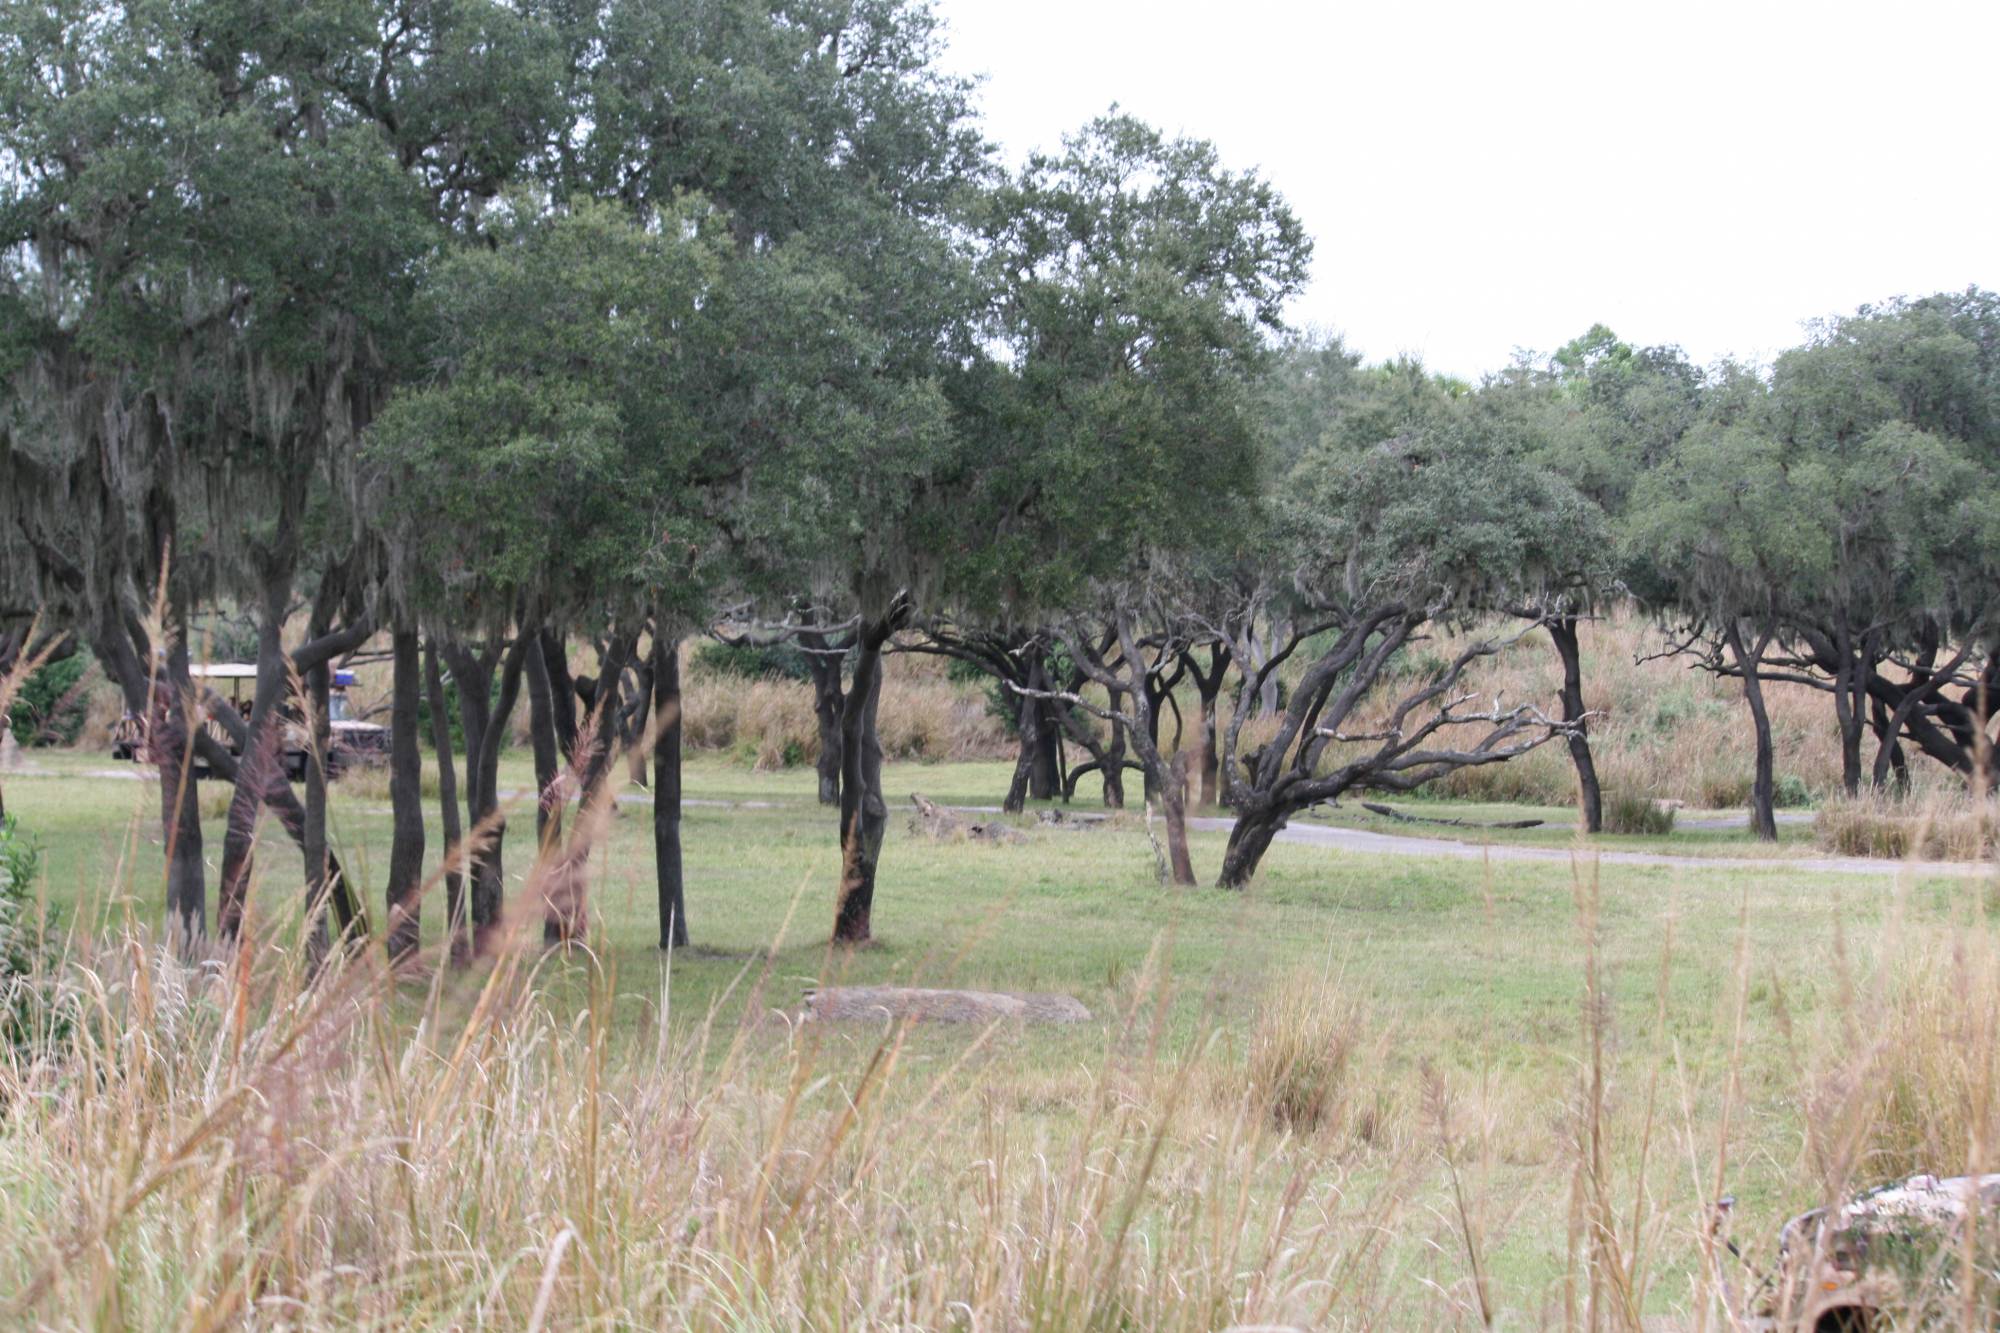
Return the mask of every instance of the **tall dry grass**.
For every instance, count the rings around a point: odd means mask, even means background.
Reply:
[[[1978,861],[1989,859],[2000,846],[2000,811],[1993,800],[1957,793],[1935,793],[1915,799],[1882,793],[1866,793],[1857,797],[1837,797],[1824,802],[1814,815],[1814,836],[1822,847],[1846,855],[1933,860]]]
[[[819,755],[819,732],[809,685],[784,679],[751,680],[691,671],[684,687],[684,743],[692,750],[724,753],[762,770],[813,764]],[[892,760],[945,761],[1011,758],[1014,743],[1000,722],[989,714],[985,696],[975,687],[954,683],[941,674],[907,672],[893,668],[884,676],[878,726],[885,756]]]
[[[1186,1096],[1188,1060],[1157,1042],[1152,993],[1111,1025],[1100,1067],[1075,1090],[1076,1124],[1017,1123],[974,1073],[986,1032],[940,1073],[909,1059],[904,1027],[862,1032],[856,1057],[847,1037],[773,1013],[755,968],[750,1020],[673,1030],[657,1012],[643,1041],[613,1041],[610,980],[596,972],[581,1013],[559,1016],[537,994],[534,959],[515,951],[470,990],[435,983],[413,1016],[399,1012],[384,972],[355,960],[309,984],[300,960],[261,941],[231,957],[189,964],[132,936],[79,956],[66,985],[81,1022],[67,1045],[0,1069],[8,1125],[0,1144],[0,1306],[9,1322],[96,1327],[619,1327],[1208,1328],[1373,1321],[1396,1296],[1382,1287],[1383,1206],[1349,1199],[1330,1158],[1281,1136],[1251,1097],[1218,1114]]]
[[[1798,1125],[1798,1152],[1778,1186],[1803,1207],[1918,1168],[1946,1175],[1992,1163],[2000,1142],[2000,957],[1981,886],[1969,886],[1953,929],[1841,942],[1812,978],[1771,978],[1752,954],[1746,895],[1714,1050],[1683,1042],[1673,924],[1660,934],[1652,1003],[1620,1024],[1599,884],[1587,859],[1575,871],[1575,1021],[1562,1024],[1569,1078],[1519,1070],[1492,1032],[1469,1053],[1427,1031],[1419,1010],[1385,1022],[1324,966],[1262,977],[1239,1058],[1225,1030],[1170,1035],[1173,986],[1157,949],[1132,974],[1087,1071],[1009,1066],[996,1029],[922,1041],[906,1026],[839,1028],[799,1021],[783,1004],[797,983],[782,931],[707,1013],[670,1021],[668,979],[643,1017],[587,950],[543,955],[535,938],[549,859],[517,894],[497,956],[469,974],[427,960],[399,981],[372,951],[314,970],[291,944],[297,922],[253,919],[237,952],[184,960],[129,925],[79,941],[50,988],[73,1021],[0,1060],[0,1322],[55,1327],[556,1327],[1146,1329],[1510,1326],[1734,1328],[1736,1314],[1791,1298],[1756,1274],[1776,1263],[1766,1236],[1743,1236],[1747,1268],[1711,1228],[1712,1203],[1744,1168],[1745,1127],[1784,1113]],[[1467,959],[1463,985],[1505,987],[1493,956]],[[1523,1284],[1521,1233],[1552,1285]],[[548,969],[580,971],[581,986],[545,987]],[[1933,1304],[1963,1293],[1933,1283],[1911,1296]],[[1971,1327],[1993,1313],[1983,1286]]]

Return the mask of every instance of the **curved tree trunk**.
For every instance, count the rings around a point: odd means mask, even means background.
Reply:
[[[420,944],[421,908],[420,896],[426,835],[422,806],[422,766],[418,732],[418,709],[421,673],[418,637],[415,627],[397,628],[392,635],[392,677],[390,777],[392,835],[386,892],[387,952],[393,962],[414,956]]]
[[[1560,694],[1563,720],[1576,726],[1566,739],[1577,777],[1580,820],[1585,833],[1601,833],[1603,821],[1602,793],[1587,735],[1586,707],[1583,701],[1579,642],[1575,617],[1559,617],[1546,622],[1561,663],[1564,679]]]
[[[1242,809],[1229,834],[1217,887],[1232,889],[1247,888],[1276,835],[1285,827],[1287,820],[1283,814],[1259,807]]]
[[[435,640],[426,642],[424,656],[425,683],[432,724],[432,739],[439,770],[439,800],[444,844],[448,953],[454,965],[464,966],[470,959],[469,919],[464,894],[462,831],[459,813],[456,771],[446,703]]]
[[[1777,836],[1774,809],[1774,744],[1761,678],[1761,658],[1769,643],[1769,634],[1761,635],[1747,645],[1740,626],[1733,622],[1726,633],[1726,641],[1741,673],[1746,704],[1751,715],[1755,740],[1755,764],[1752,793],[1751,830],[1759,840],[1775,841]]]
[[[676,949],[688,946],[681,833],[682,807],[681,744],[682,740],[679,641],[656,628],[653,642],[652,697],[654,717],[653,768],[654,815],[653,820],[661,949]]]
[[[183,943],[206,936],[205,868],[197,783],[195,742],[201,723],[200,701],[193,688],[185,642],[177,639],[169,647],[164,680],[157,685],[148,727],[148,748],[160,778],[163,831],[166,836],[168,918],[171,930]],[[142,685],[135,712],[146,708]]]
[[[819,751],[816,763],[819,804],[837,806],[840,802],[840,785],[843,766],[842,721],[846,702],[842,686],[842,653],[833,650],[825,635],[817,632],[804,632],[799,635],[799,642],[805,649],[814,698],[814,710],[818,728]]]
[[[1899,795],[1908,793],[1910,781],[1908,763],[1899,739],[1900,729],[1894,716],[1878,697],[1870,700],[1872,724],[1878,747],[1871,774],[1872,784],[1878,789],[1886,787],[1893,771],[1895,778],[1895,789]]]
[[[306,722],[309,737],[304,774],[304,840],[302,849],[306,872],[305,940],[309,966],[315,973],[323,963],[329,945],[326,914],[334,884],[327,834],[327,770],[330,730],[327,717],[331,668],[323,661],[308,668],[304,678]],[[316,624],[312,630],[315,638],[324,628]]]
[[[880,620],[863,622],[853,676],[847,695],[842,723],[843,765],[840,798],[842,873],[832,938],[841,943],[865,942],[872,937],[872,904],[877,866],[887,818],[887,808],[880,791],[882,756],[876,724],[881,682],[881,650],[894,630],[894,612]]]
[[[1121,723],[1113,722],[1109,724],[1110,740],[1106,745],[1100,767],[1102,783],[1102,803],[1108,809],[1123,809],[1125,805],[1125,793],[1123,779],[1126,763],[1126,730]],[[1112,711],[1117,711],[1120,700],[1114,695],[1109,703]]]
[[[543,665],[548,679],[552,716],[558,748],[565,762],[573,758],[578,729],[576,688],[569,669],[566,643],[562,635],[545,628],[539,635]]]
[[[289,673],[281,637],[290,581],[268,578],[259,618],[259,642],[256,682],[248,725],[239,750],[238,772],[226,820],[218,902],[218,934],[227,941],[236,939],[245,910],[255,839],[264,794],[282,774],[283,720],[281,710]]]

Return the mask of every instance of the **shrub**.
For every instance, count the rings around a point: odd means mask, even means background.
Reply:
[[[80,653],[47,663],[26,677],[8,708],[8,719],[16,740],[23,745],[71,745],[78,739],[88,711],[88,699],[82,682],[91,660],[84,654]]]
[[[1608,794],[1603,803],[1603,831],[1610,833],[1664,836],[1674,831],[1675,811],[1672,806],[1646,796],[1621,792]]]
[[[789,641],[766,644],[734,644],[708,640],[694,646],[691,658],[691,668],[712,676],[752,680],[771,678],[805,682],[811,679],[809,654],[798,645]]]
[[[1774,786],[1774,807],[1782,809],[1800,809],[1812,807],[1814,801],[1813,793],[1804,779],[1796,774],[1786,773],[1777,776]]]
[[[1324,972],[1304,967],[1284,975],[1264,998],[1250,1040],[1245,1076],[1248,1093],[1269,1108],[1271,1116],[1281,1126],[1307,1133],[1336,1122],[1346,1093],[1347,1073],[1355,1048],[1360,1014]]]

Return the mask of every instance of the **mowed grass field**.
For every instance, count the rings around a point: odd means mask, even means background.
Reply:
[[[1042,1327],[1404,1326],[1720,1325],[1705,1239],[1714,1195],[1735,1195],[1733,1234],[1761,1261],[1778,1222],[1840,1190],[1918,1169],[1964,1170],[1967,1126],[1993,1114],[1991,877],[1810,872],[1810,832],[1796,829],[1756,867],[1599,865],[1594,848],[1748,855],[1744,836],[1712,829],[1583,843],[1554,825],[1514,834],[1395,826],[1348,809],[1329,816],[1389,832],[1575,848],[1567,863],[1371,855],[1280,841],[1250,892],[1162,888],[1140,815],[1079,829],[1021,820],[1016,844],[927,840],[894,807],[867,949],[829,949],[838,848],[807,769],[765,774],[713,759],[688,764],[684,834],[692,948],[668,960],[656,947],[650,809],[631,786],[590,862],[591,948],[544,957],[534,915],[505,961],[390,984],[351,966],[353,998],[316,1009],[285,960],[299,893],[298,857],[273,824],[262,834],[253,929],[272,940],[256,967],[188,969],[138,947],[162,915],[157,789],[92,755],[42,755],[5,781],[7,809],[43,848],[42,892],[73,945],[99,1068],[90,1093],[69,1075],[23,1073],[12,1116],[0,1115],[0,1300],[25,1324],[199,1325],[206,1318],[395,1326]],[[1094,1015],[1079,1026],[795,1024],[802,991],[829,982],[1070,993]],[[335,844],[377,915],[390,821],[379,781],[337,784],[330,818]],[[890,765],[885,788],[962,806],[997,804],[1005,765]],[[507,867],[519,879],[533,858],[532,803],[514,802]],[[1413,813],[1490,820],[1517,808],[1422,802]],[[1197,871],[1214,874],[1224,835],[1194,835]],[[502,787],[531,788],[525,754],[511,754]],[[424,908],[427,943],[441,934],[442,890]]]

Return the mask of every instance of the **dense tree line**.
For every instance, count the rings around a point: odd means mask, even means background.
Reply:
[[[877,727],[885,653],[942,652],[995,677],[1017,711],[1020,758],[1005,804],[1072,795],[1090,773],[1117,806],[1134,771],[1165,816],[1171,877],[1194,883],[1187,809],[1220,802],[1238,815],[1218,880],[1240,888],[1290,817],[1359,788],[1402,790],[1558,740],[1573,754],[1586,826],[1601,822],[1578,621],[1636,596],[1702,666],[1741,680],[1757,752],[1756,827],[1773,833],[1766,681],[1804,681],[1829,694],[1850,790],[1897,781],[1917,754],[1972,776],[1990,748],[1988,614],[2000,520],[2000,299],[1979,290],[1888,304],[1823,324],[1766,372],[1627,345],[1602,328],[1474,386],[1283,329],[1282,309],[1304,285],[1312,243],[1270,183],[1115,111],[1010,172],[983,139],[964,83],[940,72],[937,24],[922,0],[605,0],[580,6],[385,0],[279,8],[243,0],[62,0],[0,14],[0,655],[87,645],[140,719],[160,783],[170,921],[188,937],[210,928],[195,764],[232,782],[214,927],[240,930],[258,820],[273,814],[298,846],[317,938],[369,924],[327,835],[324,764],[295,786],[278,760],[287,707],[307,717],[323,755],[333,665],[379,635],[393,660],[388,948],[415,949],[426,860],[421,746],[439,763],[450,954],[462,962],[490,946],[506,903],[502,741],[525,694],[537,781],[537,855],[556,867],[581,859],[621,753],[652,786],[662,946],[689,938],[680,848],[679,646],[692,634],[793,643],[807,658],[843,861],[834,936],[868,939],[887,817]],[[257,679],[247,716],[217,705],[192,675],[198,616],[226,603],[255,623]],[[1481,659],[1545,630],[1563,685],[1549,700],[1479,700],[1463,683]],[[586,904],[561,873],[540,909],[551,941],[583,931]],[[1413,672],[1416,644],[1470,628],[1463,651]],[[571,677],[575,643],[595,645],[595,674]]]

